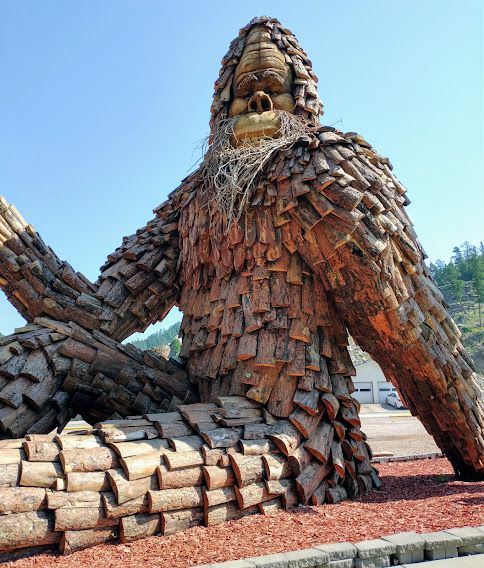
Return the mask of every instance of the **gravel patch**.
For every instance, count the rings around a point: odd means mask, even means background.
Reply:
[[[368,437],[368,442],[374,454],[383,452],[390,453],[394,456],[400,456],[424,454],[440,452],[440,451],[434,440],[428,433],[420,422],[416,418],[409,416],[397,416],[399,417],[378,418],[374,417],[362,419],[362,429]]]

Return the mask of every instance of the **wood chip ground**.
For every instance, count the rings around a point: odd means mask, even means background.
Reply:
[[[356,542],[398,532],[414,530],[420,533],[436,531],[451,527],[480,525],[484,516],[484,482],[463,483],[454,479],[449,461],[438,459],[382,464],[378,467],[383,483],[383,489],[356,500],[333,505],[300,508],[293,512],[279,511],[273,516],[256,515],[209,528],[196,527],[185,532],[166,537],[153,537],[125,545],[102,545],[64,557],[51,554],[44,554],[6,564],[13,568],[28,568],[50,566],[61,568],[77,568],[84,565],[93,568],[143,568],[150,566],[182,568],[308,547],[315,544],[342,541]]]

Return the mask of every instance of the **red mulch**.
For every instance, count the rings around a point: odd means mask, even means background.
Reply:
[[[309,547],[313,545],[341,541],[358,541],[404,531],[430,532],[453,527],[482,525],[484,517],[484,482],[465,483],[454,480],[449,462],[444,458],[382,464],[378,466],[383,483],[382,491],[374,491],[367,497],[334,505],[301,508],[294,512],[279,512],[273,517],[254,516],[208,528],[197,527],[185,532],[165,537],[152,537],[127,545],[103,545],[62,557],[51,554],[44,554],[10,563],[11,568],[43,567],[51,564],[61,568],[147,568],[154,566],[181,568]]]

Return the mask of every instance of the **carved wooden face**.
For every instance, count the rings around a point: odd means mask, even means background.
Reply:
[[[286,63],[284,55],[271,40],[269,31],[264,26],[256,26],[249,32],[243,53],[235,71],[234,81],[232,89],[232,99],[229,109],[229,117],[241,116],[235,127],[235,134],[236,142],[249,139],[253,141],[259,138],[276,136],[279,129],[279,123],[277,115],[273,110],[282,110],[293,113],[296,104],[292,95],[293,85],[293,74],[290,66]]]

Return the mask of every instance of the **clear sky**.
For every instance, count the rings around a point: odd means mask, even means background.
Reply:
[[[93,280],[106,255],[117,247],[123,235],[131,234],[151,217],[151,212],[181,180],[200,156],[199,141],[207,135],[212,90],[223,55],[240,28],[256,15],[267,14],[278,18],[294,32],[312,60],[319,79],[319,91],[325,105],[324,123],[363,134],[380,152],[391,159],[397,176],[407,186],[412,204],[408,209],[430,259],[449,258],[453,246],[467,240],[477,244],[483,237],[483,17],[481,0],[382,0],[230,1],[94,0],[3,0],[0,4],[0,193],[13,203],[59,255]],[[7,334],[23,322],[2,295],[0,299],[0,332]],[[171,314],[166,323],[172,323],[180,314]]]

